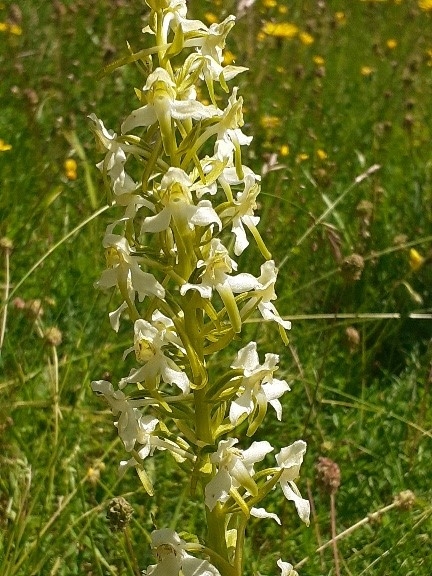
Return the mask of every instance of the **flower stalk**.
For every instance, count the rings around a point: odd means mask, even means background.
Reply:
[[[192,493],[202,498],[207,528],[197,536],[204,545],[184,541],[174,530],[163,529],[152,532],[152,547],[157,563],[146,568],[145,575],[204,575],[242,576],[244,569],[244,539],[250,516],[281,522],[277,515],[257,506],[279,484],[285,497],[293,502],[302,521],[309,523],[309,502],[302,498],[295,484],[307,445],[300,440],[280,449],[275,462],[266,464],[275,448],[265,440],[250,441],[259,431],[270,404],[278,420],[282,419],[281,397],[291,389],[286,381],[275,378],[279,356],[267,353],[262,364],[254,341],[238,350],[225,373],[214,375],[215,357],[241,336],[244,322],[257,314],[264,320],[274,322],[285,344],[290,323],[282,319],[275,307],[277,268],[257,228],[260,218],[255,213],[261,178],[242,162],[242,148],[252,141],[243,131],[242,98],[227,84],[246,68],[222,64],[226,37],[234,24],[233,16],[210,26],[187,17],[186,0],[146,0],[151,13],[143,33],[147,46],[119,63],[136,62],[145,73],[142,85],[135,89],[140,105],[122,121],[120,134],[107,129],[95,114],[90,116],[97,141],[105,151],[105,157],[98,165],[117,213],[114,220],[107,228],[103,242],[108,262],[96,285],[102,289],[115,289],[119,306],[109,314],[112,328],[118,332],[121,322],[129,321],[133,330],[132,345],[123,355],[135,354],[136,365],[115,385],[102,379],[92,382],[92,390],[106,399],[115,417],[115,425],[130,459],[120,462],[121,472],[134,467],[149,496],[156,490],[146,471],[146,460],[164,452],[187,470]],[[249,247],[251,239],[265,260],[260,269],[239,273],[236,259]],[[282,574],[287,574],[290,563],[278,561]],[[190,551],[204,555],[204,560],[190,555]]]

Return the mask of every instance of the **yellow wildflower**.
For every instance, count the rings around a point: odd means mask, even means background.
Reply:
[[[412,271],[415,272],[419,270],[422,266],[425,260],[425,259],[416,249],[412,248],[411,247],[409,254],[409,264]]]
[[[419,0],[418,3],[418,5],[421,10],[428,11],[432,11],[432,0]]]
[[[260,122],[261,126],[266,129],[274,129],[280,126],[281,122],[281,120],[279,117],[270,115],[265,115],[261,117]]]
[[[397,46],[397,41],[394,39],[388,39],[386,43],[387,48],[391,50],[395,49]]]
[[[7,32],[9,28],[8,24],[4,22],[0,22],[0,32]]]
[[[281,14],[286,14],[288,11],[288,7],[284,5],[280,5],[279,7],[278,5],[278,12]]]
[[[216,23],[220,20],[218,18],[214,13],[208,12],[204,14],[204,18],[207,22],[211,24]]]
[[[340,23],[344,23],[346,18],[345,17],[345,13],[342,11],[337,11],[335,14],[335,20]]]
[[[224,65],[229,65],[235,62],[236,57],[235,56],[230,50],[226,49],[224,52],[224,54],[223,61]]]
[[[263,3],[264,7],[269,8],[273,8],[277,6],[277,1],[275,0],[263,0]]]
[[[267,35],[270,36],[282,38],[291,38],[295,37],[298,33],[298,27],[292,23],[284,22],[280,23],[266,22],[262,28],[262,32]]]
[[[319,148],[316,152],[317,155],[320,160],[324,160],[327,159],[328,155],[327,154],[324,150],[320,149]]]
[[[362,66],[360,70],[361,75],[366,76],[370,76],[373,74],[374,70],[372,67],[366,66]]]
[[[290,152],[289,146],[285,144],[280,147],[280,155],[283,156],[288,156]]]
[[[305,45],[309,45],[313,43],[314,41],[314,39],[312,35],[306,32],[300,32],[299,34],[299,38],[301,42]]]
[[[6,142],[2,139],[0,139],[0,152],[2,152],[7,151],[12,149],[12,147],[10,144],[4,143]]]
[[[76,180],[77,178],[77,165],[76,161],[72,158],[69,158],[65,160],[64,165],[65,174],[69,181],[70,180]]]
[[[9,32],[12,34],[17,35],[17,36],[22,35],[22,29],[19,25],[15,24],[10,24],[9,28]]]
[[[323,66],[325,63],[325,61],[323,57],[318,55],[314,55],[312,59],[314,63],[318,66]]]
[[[309,155],[305,153],[301,153],[296,156],[296,162],[299,163],[303,162],[304,161],[309,159]]]

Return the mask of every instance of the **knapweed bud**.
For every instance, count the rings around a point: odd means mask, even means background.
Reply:
[[[125,498],[121,497],[116,497],[110,501],[106,516],[109,522],[109,525],[112,532],[122,531],[126,528],[131,519],[133,513],[133,509],[131,505],[127,502]]]
[[[320,484],[325,491],[331,494],[336,493],[340,485],[341,480],[340,469],[338,465],[334,461],[329,458],[325,457],[319,457],[318,462],[316,466],[318,483]]]
[[[361,277],[364,267],[364,260],[362,256],[358,254],[353,253],[353,254],[345,258],[342,264],[341,268],[341,272],[343,277],[346,282],[350,283],[358,281]]]

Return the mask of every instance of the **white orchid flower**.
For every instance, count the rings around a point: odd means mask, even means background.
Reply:
[[[236,237],[234,248],[234,253],[239,257],[249,244],[244,227],[244,225],[250,230],[254,232],[260,220],[259,216],[254,216],[254,211],[257,207],[256,199],[260,191],[260,187],[257,181],[261,179],[248,168],[244,166],[244,178],[240,180],[234,167],[230,167],[225,169],[219,180],[223,186],[227,186],[237,185],[244,182],[244,190],[237,193],[237,199],[233,201],[233,205],[222,211],[220,215],[221,219],[228,218],[232,220],[232,231]]]
[[[281,569],[281,576],[298,576],[298,574],[293,568],[292,564],[285,562],[280,559],[277,562],[278,567]]]
[[[232,425],[236,425],[239,419],[244,413],[251,414],[257,406],[263,412],[262,418],[266,412],[268,403],[275,409],[278,420],[282,419],[282,407],[279,399],[285,392],[290,390],[289,386],[286,381],[273,378],[273,373],[277,370],[278,366],[279,356],[275,354],[266,354],[264,364],[260,365],[258,355],[256,342],[251,342],[238,352],[236,360],[230,366],[235,369],[243,369],[244,375],[239,384],[238,389],[238,398],[231,403],[229,417]]]
[[[139,318],[134,325],[134,347],[125,351],[125,356],[130,352],[134,350],[138,362],[142,364],[141,368],[131,370],[129,376],[121,379],[119,385],[120,389],[124,387],[129,383],[145,382],[148,387],[153,388],[157,387],[161,379],[168,384],[174,384],[180,388],[184,394],[188,393],[190,388],[190,383],[186,373],[181,370],[172,359],[167,356],[162,349],[166,345],[173,341],[172,334],[167,338],[167,324],[161,321],[162,314],[154,324]]]
[[[221,117],[217,126],[217,137],[214,149],[215,157],[229,164],[233,164],[234,156],[238,160],[241,156],[240,147],[244,145],[248,146],[252,142],[252,137],[247,136],[242,132],[241,128],[244,124],[242,111],[243,97],[237,98],[237,87],[234,87],[231,95],[228,100],[228,104]],[[236,160],[236,166],[240,163]]]
[[[235,332],[240,332],[241,328],[241,321],[234,295],[236,293],[243,293],[261,287],[255,277],[248,273],[241,273],[234,276],[230,276],[230,272],[237,269],[237,263],[229,257],[228,251],[218,238],[213,238],[210,243],[208,257],[204,260],[197,261],[197,269],[204,265],[205,269],[201,275],[201,283],[198,284],[186,283],[180,287],[180,292],[182,296],[189,290],[197,290],[203,298],[210,299],[214,289],[218,292],[226,308]]]
[[[258,279],[260,284],[259,288],[254,291],[257,297],[252,298],[242,309],[242,316],[247,315],[256,306],[265,320],[274,321],[288,331],[291,327],[291,322],[287,320],[282,319],[272,301],[277,298],[274,288],[277,278],[278,271],[273,260],[268,260],[261,267],[261,273]]]
[[[151,544],[158,562],[156,565],[151,565],[142,573],[146,576],[179,576],[180,573],[184,576],[221,576],[219,571],[211,564],[206,560],[199,559],[187,553],[187,549],[196,549],[200,545],[192,544],[187,544],[184,540],[180,538],[176,532],[170,529],[160,529],[152,532],[151,537]]]
[[[142,232],[159,232],[167,229],[170,225],[172,219],[181,229],[186,226],[193,230],[194,225],[201,226],[208,226],[216,223],[221,230],[222,224],[210,201],[206,200],[201,200],[196,206],[193,202],[191,191],[193,183],[188,175],[181,168],[170,167],[162,179],[157,194],[160,199],[160,205],[163,206],[162,210],[154,216],[146,217],[142,225]]]
[[[310,504],[308,500],[302,498],[294,481],[299,477],[300,469],[307,446],[304,441],[298,440],[289,446],[281,449],[276,456],[277,463],[282,472],[279,482],[283,492],[287,500],[293,501],[295,505],[300,518],[304,522],[309,526]]]
[[[281,525],[281,521],[279,517],[275,514],[269,512],[263,508],[258,508],[252,507],[250,511],[251,516],[261,519],[267,518],[275,520],[277,524]]]
[[[120,390],[115,391],[111,383],[104,380],[100,380],[91,382],[92,390],[98,394],[103,395],[109,404],[114,416],[120,415],[119,419],[114,423],[118,429],[118,433],[125,446],[126,451],[131,451],[134,447],[138,437],[142,438],[142,432],[140,435],[140,429],[144,429],[151,423],[153,431],[158,421],[153,425],[154,419],[142,416],[140,411],[133,405],[133,401],[129,401],[123,392]]]
[[[182,120],[191,119],[200,120],[220,115],[221,111],[211,104],[207,106],[196,100],[195,88],[191,88],[185,99],[177,99],[176,84],[166,70],[162,68],[156,68],[148,77],[142,93],[147,98],[147,104],[133,111],[123,123],[121,129],[123,134],[129,132],[137,127],[147,127],[159,121],[160,128],[166,154],[172,153],[172,146],[173,134],[171,120]]]
[[[211,481],[205,486],[205,502],[208,508],[212,510],[218,501],[222,502],[226,501],[232,488],[244,487],[252,495],[258,495],[258,488],[253,478],[254,472],[254,464],[263,460],[266,455],[275,449],[266,441],[253,442],[249,449],[243,450],[233,447],[238,443],[238,439],[234,438],[227,438],[229,439],[219,441],[217,451],[210,456],[211,462],[217,466],[218,471]]]
[[[272,320],[278,323],[284,328],[288,330],[291,328],[291,322],[287,320],[283,320],[280,316],[272,302],[277,298],[274,288],[277,277],[278,271],[273,260],[269,260],[261,266],[261,273],[258,279],[262,287],[257,292],[262,300],[258,303],[258,308],[265,320]]]
[[[98,141],[107,152],[105,159],[97,164],[97,167],[102,173],[106,172],[110,178],[113,191],[116,195],[129,194],[136,190],[137,185],[125,171],[124,166],[127,160],[127,153],[142,151],[136,146],[124,143],[118,141],[117,135],[111,130],[107,130],[102,120],[101,120],[93,113],[88,116],[93,123],[92,129]]]
[[[108,268],[102,272],[100,279],[96,282],[96,286],[102,289],[107,289],[118,285],[122,291],[130,294],[132,290],[137,293],[139,301],[143,300],[145,296],[154,296],[161,299],[165,299],[165,290],[152,274],[144,272],[140,267],[138,258],[131,253],[131,249],[127,240],[124,236],[112,234],[113,224],[107,228],[103,243],[106,253]]]

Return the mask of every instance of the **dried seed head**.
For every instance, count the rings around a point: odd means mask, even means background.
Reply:
[[[341,271],[343,277],[345,281],[350,283],[358,281],[361,277],[364,267],[364,260],[362,256],[355,253],[345,258],[342,264]]]
[[[126,499],[122,497],[116,497],[110,501],[107,513],[107,518],[109,522],[110,528],[112,532],[121,531],[125,529],[130,521],[133,513],[133,509]]]
[[[350,353],[354,353],[358,348],[360,343],[360,334],[356,328],[351,326],[350,326],[346,328],[345,333],[347,341],[348,346]]]
[[[58,328],[54,327],[47,328],[44,334],[44,337],[47,343],[53,346],[58,347],[62,342],[62,333]]]
[[[373,203],[368,200],[361,200],[356,207],[356,211],[359,216],[360,217],[365,219],[370,220],[374,207]]]
[[[26,304],[25,300],[19,297],[17,297],[12,301],[12,305],[14,309],[19,310],[23,310],[26,308]]]
[[[92,466],[88,468],[86,476],[89,483],[93,485],[93,486],[97,485],[100,479],[101,472],[105,469],[105,465],[104,463],[100,461],[96,461]]]
[[[338,465],[334,461],[329,458],[325,457],[319,457],[316,466],[318,483],[320,484],[325,491],[331,494],[336,492],[340,486],[341,478],[340,469]]]
[[[407,510],[411,509],[415,502],[415,494],[410,490],[404,490],[398,494],[394,497],[394,501],[397,507],[403,510]]]
[[[0,239],[0,249],[4,250],[6,252],[11,252],[13,248],[13,242],[7,237],[3,237],[1,238]]]
[[[43,316],[44,312],[43,308],[42,307],[42,303],[40,299],[30,299],[32,300],[28,300],[25,304],[25,308],[29,315],[35,318],[39,318]]]

